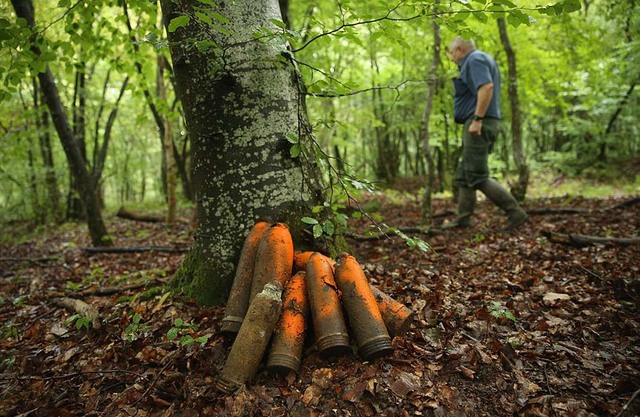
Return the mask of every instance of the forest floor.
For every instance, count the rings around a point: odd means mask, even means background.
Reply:
[[[593,199],[565,198],[529,200],[524,208],[571,208],[583,211],[536,214],[517,233],[505,234],[494,231],[505,221],[487,201],[479,204],[474,228],[421,237],[433,247],[428,253],[410,249],[400,237],[380,240],[350,240],[353,252],[374,284],[416,312],[411,330],[393,339],[393,355],[365,363],[355,353],[330,360],[321,358],[308,343],[299,375],[270,375],[261,368],[253,383],[232,396],[223,395],[214,387],[232,344],[218,332],[223,308],[198,308],[193,302],[168,292],[166,284],[184,257],[184,253],[147,252],[114,254],[85,252],[88,241],[83,225],[67,225],[45,232],[0,244],[0,416],[374,416],[634,416],[640,413],[640,244],[620,245],[608,243],[579,247],[549,241],[544,232],[571,233],[610,237],[640,236],[640,204],[615,208],[624,198]],[[190,246],[192,230],[187,222],[171,225],[131,221],[112,217],[108,224],[118,246]],[[385,223],[399,227],[416,226],[419,221],[419,204],[414,198],[375,196]],[[58,305],[59,296],[80,299],[96,307],[101,317],[96,325]],[[454,208],[450,200],[434,200],[435,213],[451,212]],[[354,224],[363,233],[364,222]]]

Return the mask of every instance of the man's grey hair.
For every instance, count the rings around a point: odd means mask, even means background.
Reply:
[[[451,43],[450,47],[450,51],[460,46],[463,50],[467,51],[474,50],[477,48],[473,39],[466,40],[461,37],[462,36],[457,36]]]

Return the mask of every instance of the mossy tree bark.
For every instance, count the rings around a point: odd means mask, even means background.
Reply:
[[[294,241],[301,242],[303,234],[300,218],[308,214],[311,207],[324,201],[321,178],[312,149],[299,74],[289,58],[285,43],[275,39],[256,39],[254,35],[262,28],[278,29],[270,19],[282,20],[278,0],[241,0],[208,6],[201,2],[162,0],[162,7],[167,27],[178,95],[182,101],[186,122],[193,148],[193,183],[196,196],[197,223],[194,246],[173,280],[202,305],[220,304],[225,301],[243,241],[253,224],[259,219],[285,222],[290,226]],[[291,158],[289,137],[299,137],[301,153],[297,158]],[[186,23],[173,31],[172,21]],[[220,27],[208,24],[210,19]]]

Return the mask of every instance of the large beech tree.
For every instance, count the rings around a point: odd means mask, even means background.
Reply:
[[[268,34],[280,29],[274,22],[282,21],[278,0],[239,0],[231,2],[211,2],[162,0],[178,93],[183,105],[187,127],[193,142],[193,180],[197,203],[197,223],[194,246],[175,277],[175,281],[201,304],[218,304],[224,302],[233,277],[235,267],[244,238],[256,220],[263,218],[289,223],[295,241],[300,242],[302,235],[300,219],[312,206],[323,203],[322,182],[311,149],[301,84],[298,73],[289,56],[285,42]]]

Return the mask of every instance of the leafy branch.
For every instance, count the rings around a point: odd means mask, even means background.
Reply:
[[[383,21],[409,21],[414,20],[423,16],[423,13],[405,18],[394,18],[390,17],[392,13],[396,11],[404,2],[403,0],[395,6],[387,11],[387,13],[383,16],[376,18],[348,23],[343,23],[338,27],[329,31],[318,34],[310,39],[298,48],[292,50],[293,53],[303,50],[312,43],[321,38],[326,36],[330,36],[347,28],[371,24]]]
[[[508,14],[517,16],[515,20],[510,20],[510,23],[517,25],[521,23],[531,23],[529,16],[523,15],[522,12],[536,12],[548,15],[558,15],[566,13],[570,13],[581,9],[581,4],[579,0],[562,0],[552,5],[529,7],[520,7],[508,0],[502,0],[491,5],[488,5],[481,9],[473,9],[470,5],[462,3],[469,9],[463,11],[459,10],[454,10],[444,11],[440,10],[429,13],[424,9],[418,14],[406,17],[392,17],[391,15],[403,5],[405,1],[402,1],[390,9],[382,16],[375,18],[346,23],[343,21],[341,25],[331,30],[317,34],[299,47],[292,50],[292,53],[298,52],[304,49],[314,42],[326,36],[331,36],[348,28],[378,23],[383,21],[400,22],[406,22],[428,17],[457,15],[461,13],[476,14],[483,14],[487,13],[496,14]],[[509,7],[508,9],[503,8],[503,5]]]

